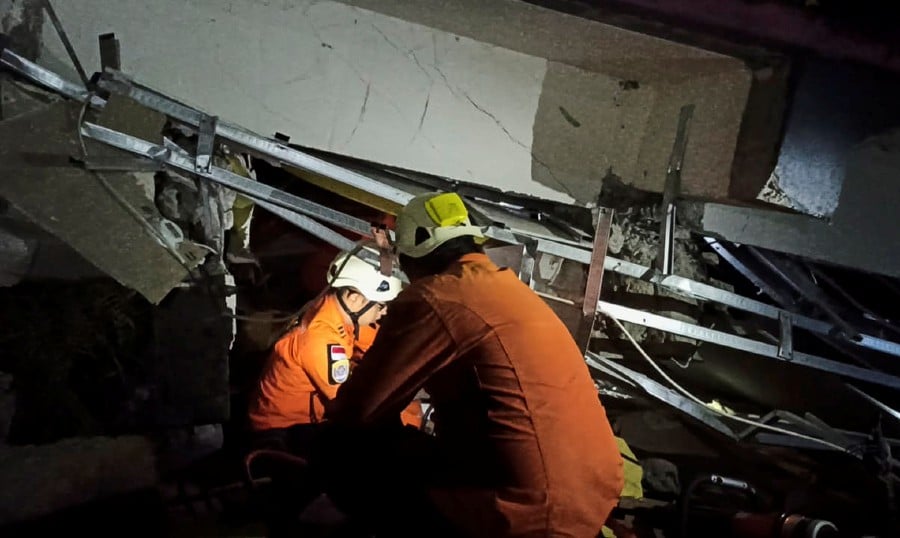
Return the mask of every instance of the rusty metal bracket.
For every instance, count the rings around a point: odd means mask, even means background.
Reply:
[[[614,210],[610,208],[601,207],[599,212],[598,221],[596,226],[592,253],[587,280],[582,312],[584,316],[595,316],[602,286],[602,279],[604,271],[605,260],[608,247]]]
[[[373,237],[379,252],[379,264],[380,272],[386,276],[391,276],[393,272],[393,251],[387,231],[385,226],[381,225],[373,225],[371,231]]]
[[[600,299],[605,262],[608,246],[614,210],[610,208],[601,207],[599,211],[595,234],[582,305],[582,315],[576,335],[576,340],[583,352],[587,351],[597,313],[597,306]]]

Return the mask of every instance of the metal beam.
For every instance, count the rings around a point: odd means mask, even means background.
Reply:
[[[789,314],[793,326],[826,336],[831,336],[835,329],[830,323],[790,312],[784,309],[712,286],[675,275],[660,275],[651,268],[608,256],[606,260],[606,270],[653,283],[672,291],[692,298],[711,301],[733,308],[779,321],[784,314]],[[850,340],[846,343],[900,357],[900,344],[869,335],[861,334],[859,340]]]
[[[791,360],[793,356],[793,341],[792,328],[793,326],[790,313],[782,311],[779,315],[780,335],[778,349],[778,357],[788,360]]]
[[[356,245],[353,241],[316,221],[310,218],[295,212],[273,204],[270,202],[251,196],[247,196],[253,200],[255,204],[303,230],[317,237],[341,250],[346,251],[352,250]]]
[[[640,373],[630,369],[619,363],[599,356],[589,351],[585,356],[586,364],[609,375],[613,372],[614,377],[619,378],[624,377],[640,387],[652,397],[688,415],[731,439],[736,439],[736,434],[717,417],[715,413],[671,389]]]
[[[89,86],[89,80],[69,38],[62,25],[54,9],[50,0],[43,0],[44,8],[54,27],[58,36],[64,47],[85,88]]]
[[[115,33],[105,33],[98,36],[98,41],[101,63],[101,70],[113,69],[117,70],[121,69],[121,53],[120,42],[116,37]]]
[[[342,167],[289,147],[280,142],[262,136],[238,126],[218,121],[215,131],[216,136],[235,143],[255,153],[273,158],[283,163],[322,175],[402,205],[411,199],[413,195]],[[199,130],[202,119],[206,114],[153,90],[137,85],[121,72],[111,70],[103,74],[98,84],[100,88],[125,95],[143,105]],[[102,109],[107,101],[82,87],[22,57],[8,49],[4,49],[0,58],[1,65],[49,89],[80,102],[90,99],[91,106]]]
[[[591,260],[588,273],[582,313],[585,316],[596,317],[596,305],[600,298],[606,256],[614,211],[609,208],[601,207],[599,210],[598,221],[596,226]]]
[[[810,279],[799,270],[793,263],[778,256],[764,253],[752,246],[747,246],[747,251],[787,284],[802,296],[813,303],[827,315],[841,330],[847,338],[854,341],[859,339],[859,334],[855,327],[846,322],[832,304],[828,296]]]
[[[601,311],[620,320],[698,340],[731,348],[785,362],[799,365],[842,376],[860,380],[900,390],[900,378],[875,371],[862,368],[804,353],[794,352],[792,359],[785,359],[779,356],[777,346],[695,325],[670,318],[611,303],[601,301],[598,306]]]
[[[367,177],[363,175],[289,147],[282,143],[262,136],[238,126],[225,122],[218,122],[215,131],[217,136],[235,143],[251,151],[274,158],[283,163],[322,175],[402,205],[412,199],[413,195]],[[178,102],[156,91],[136,84],[120,72],[111,71],[103,74],[97,86],[109,91],[124,95],[147,107],[193,127],[198,128],[205,113]]]
[[[680,194],[681,186],[681,174],[688,137],[690,124],[694,110],[694,104],[681,106],[676,132],[676,136],[670,156],[661,204],[660,243],[657,259],[657,269],[664,274],[671,274],[674,269],[674,238],[676,222],[676,200]]]
[[[74,100],[85,102],[90,96],[92,106],[102,106],[106,102],[98,97],[92,96],[87,89],[60,76],[30,61],[8,49],[4,49],[0,55],[0,65],[29,79],[48,89]]]
[[[790,313],[794,326],[826,336],[831,336],[836,328],[830,323],[790,312],[784,309],[712,286],[675,275],[663,275],[654,269],[610,256],[606,256],[604,264],[605,270],[626,276],[650,282],[687,297],[715,302],[729,307],[763,316],[773,320],[779,320],[782,312]],[[589,265],[591,258],[591,252],[585,249],[544,239],[538,239],[536,250]],[[847,340],[849,344],[900,357],[900,344],[870,335],[860,334],[859,340]],[[707,237],[707,242],[716,240]]]
[[[210,172],[213,157],[216,126],[219,118],[215,116],[203,115],[200,120],[198,131],[198,138],[195,162],[195,167],[198,172],[205,173]]]
[[[773,287],[760,277],[732,253],[720,242],[716,239],[711,237],[703,237],[707,243],[721,258],[725,260],[760,290],[779,304],[786,307],[794,305],[794,300]]]
[[[606,256],[614,211],[610,208],[600,207],[598,215],[591,257],[587,275],[581,307],[581,316],[574,328],[573,335],[578,346],[583,352],[588,351],[597,314],[596,306],[600,298]]]
[[[174,167],[208,179],[241,193],[266,202],[319,219],[364,236],[370,236],[371,226],[364,221],[258,182],[246,178],[217,167],[210,167],[210,172],[202,172],[196,168],[194,159],[187,155],[175,152],[147,141],[87,122],[82,125],[82,135],[112,146],[147,158],[160,161]]]
[[[844,384],[850,389],[868,401],[873,405],[896,420],[900,421],[900,412],[894,409],[880,401],[854,386],[849,384]]]
[[[761,444],[805,450],[837,451],[836,448],[820,443],[790,435],[769,432],[767,431],[760,431],[753,436],[756,442]]]
[[[344,214],[218,168],[211,166],[209,172],[197,171],[195,158],[183,152],[173,151],[93,124],[84,124],[84,131],[86,135],[125,150],[210,179],[267,204],[326,221],[364,236],[369,236],[371,231],[369,224]],[[220,122],[215,127],[215,135],[236,143],[251,151],[287,164],[312,171],[401,204],[411,199],[410,194],[339,166],[311,156],[236,126]],[[774,319],[781,319],[785,310],[701,283],[673,275],[663,275],[652,269],[607,256],[603,264],[605,270],[648,281],[684,295],[714,302]],[[126,95],[147,107],[158,111],[199,130],[205,114],[152,90],[138,86],[119,72],[105,73],[100,86]],[[70,98],[82,101],[90,99],[92,106],[103,107],[106,101],[74,84],[4,48],[0,64],[44,86]],[[591,264],[592,252],[588,248],[544,238],[535,238],[536,250],[587,264]],[[792,362],[814,367],[826,364],[849,369],[860,379],[883,378],[879,373],[795,352]],[[882,352],[900,356],[900,344],[867,335],[860,335],[860,339],[850,343]],[[825,335],[832,334],[834,327],[829,323],[793,314],[792,321],[795,326]],[[315,221],[295,219],[315,234],[334,244],[347,244]],[[730,336],[723,345],[735,344],[769,356],[770,346],[751,340]],[[518,239],[506,230],[495,228],[489,231],[491,236]],[[811,357],[813,365],[804,360]]]

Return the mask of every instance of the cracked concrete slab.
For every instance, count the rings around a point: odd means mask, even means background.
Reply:
[[[158,303],[188,275],[186,268],[155,240],[124,206],[95,176],[73,165],[69,159],[79,154],[76,126],[80,107],[77,103],[59,102],[48,107],[0,123],[0,195],[30,220],[65,242],[91,263],[121,283],[138,291],[153,303]],[[144,186],[130,174],[104,174],[113,190],[146,216],[157,214],[152,199],[146,197]],[[110,148],[88,141],[88,152],[93,155],[122,154]],[[203,252],[184,246],[182,253],[192,264],[200,261]]]
[[[684,223],[699,231],[731,241],[798,255],[814,260],[893,277],[900,277],[900,229],[897,225],[896,209],[900,204],[900,189],[895,178],[900,165],[900,130],[893,130],[859,144],[849,156],[840,201],[832,218],[828,220],[787,212],[700,202],[683,204],[678,209]]]
[[[649,86],[575,68],[565,64],[550,62],[535,119],[533,178],[542,183],[568,192],[572,198],[581,201],[596,201],[604,177],[611,173],[624,178],[640,179],[639,160],[642,143],[656,97],[656,90]],[[642,180],[639,186],[655,186]],[[587,146],[593,146],[593,151],[586,151]]]
[[[103,0],[86,0],[77,6],[61,5],[57,9],[87,70],[100,65],[95,36],[104,31],[115,31],[122,44],[123,69],[145,83],[267,136],[279,131],[290,136],[292,143],[472,182],[488,182],[505,189],[567,200],[566,196],[530,180],[533,118],[547,61],[338,2],[296,1],[282,8],[249,1],[183,3],[166,0],[151,7],[139,0],[125,0],[111,10]],[[42,63],[59,66],[65,54],[53,40],[52,29],[45,29]]]
[[[737,59],[514,1],[453,0],[446,2],[368,0],[259,2],[250,0],[184,2],[123,0],[112,10],[104,0],[84,0],[75,5],[64,3],[56,8],[87,70],[98,67],[97,34],[114,31],[122,44],[123,69],[142,82],[267,136],[279,132],[290,136],[292,143],[384,164],[560,202],[584,204],[594,202],[608,168],[633,185],[660,190],[681,104],[689,100],[697,103],[697,126],[690,141],[683,183],[688,194],[718,199],[727,198],[743,108],[752,77],[748,69]],[[74,74],[50,24],[44,26],[42,64]],[[629,107],[618,103],[627,91]],[[604,130],[616,124],[617,133]]]
[[[768,70],[761,74],[753,72],[739,59],[514,1],[485,3],[474,0],[442,1],[440,10],[418,0],[345,0],[349,3],[549,60],[534,124],[532,178],[583,203],[595,202],[603,179],[610,173],[638,188],[661,192],[674,139],[681,105],[696,105],[682,177],[685,195],[724,200],[734,195],[751,200],[765,182],[774,163],[780,118],[769,110],[763,128],[744,120],[744,112],[752,92],[764,81],[768,86],[762,102],[753,101],[754,109],[765,109],[767,102],[776,100],[786,80],[785,73]],[[570,113],[573,109],[581,111],[578,117]]]

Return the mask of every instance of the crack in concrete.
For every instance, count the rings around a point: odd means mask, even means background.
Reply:
[[[502,122],[492,113],[480,105],[465,91],[455,87],[450,82],[443,70],[438,66],[437,39],[435,34],[432,34],[434,50],[433,49],[434,63],[432,66],[443,81],[445,85],[452,94],[459,99],[464,99],[470,103],[474,108],[494,121],[497,126],[502,130],[511,141],[529,153],[534,162],[545,169],[555,184],[564,192],[574,199],[577,199],[573,192],[559,179],[549,165],[535,155],[534,150],[516,138]]]
[[[447,76],[438,65],[437,52],[437,36],[432,32],[434,63],[431,67],[436,71],[451,94],[460,99],[464,99],[474,106],[478,111],[492,119],[495,123],[506,135],[510,140],[527,151],[530,155],[540,166],[544,167],[556,184],[565,192],[574,198],[573,194],[562,181],[558,179],[552,169],[540,159],[534,155],[533,151],[525,144],[516,138],[502,122],[493,114],[474,101],[468,93],[452,85]],[[417,66],[421,72],[434,82],[434,78],[421,62],[415,50],[406,50],[388,37],[378,26],[372,23],[372,28],[393,48],[411,59]],[[431,94],[430,87],[429,92],[419,123],[417,134],[421,131]]]
[[[466,92],[462,91],[465,97],[474,108],[494,121],[499,128],[505,133],[510,140],[528,152],[531,157],[534,161],[545,169],[555,183],[566,193],[574,199],[577,199],[573,192],[557,177],[552,169],[548,165],[535,155],[532,149],[515,137],[495,115],[480,105]]]
[[[362,83],[366,85],[367,96],[370,91],[385,100],[399,115],[403,116],[405,113],[396,102],[388,96],[382,93],[376,88],[371,86],[371,82],[367,80],[353,62],[338,52],[338,49],[328,49],[329,54],[333,54],[351,70]],[[311,7],[319,2],[314,2],[303,10],[304,16],[304,20],[315,37],[320,42],[325,42],[318,27],[311,20],[307,13]],[[440,151],[436,145],[426,136],[422,134],[422,138],[434,150],[440,154]],[[392,41],[385,36],[373,23],[371,26],[381,33],[390,44],[395,45]],[[333,149],[330,142],[328,148]],[[365,101],[368,102],[368,96]],[[356,131],[357,126],[353,128]]]
[[[345,145],[349,144],[352,140],[359,127],[363,120],[366,110],[371,88],[371,83],[369,82],[366,86],[365,96],[362,104],[360,110],[356,124],[352,130],[348,139],[345,143]]]
[[[425,101],[416,132],[411,140],[411,142],[415,140],[422,131],[423,126],[427,113],[430,102],[431,92],[431,87],[430,87]]]
[[[416,64],[421,72],[433,83],[433,77],[421,63],[415,53],[416,51],[412,49],[406,49],[402,47],[389,38],[376,24],[370,23],[373,29],[382,36],[383,39],[393,48],[405,56],[412,59]]]
[[[450,92],[454,96],[461,100],[465,98],[458,93],[457,94],[457,89],[452,85],[446,75],[436,63],[432,66],[439,75]]]

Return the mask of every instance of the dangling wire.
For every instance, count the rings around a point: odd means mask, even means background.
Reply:
[[[822,439],[760,422],[729,414],[709,406],[708,404],[688,391],[670,377],[647,353],[620,321],[610,314],[601,310],[603,314],[613,321],[639,353],[669,384],[685,396],[704,408],[725,418],[738,422],[786,435],[814,442],[842,452],[854,455],[853,450]]]

